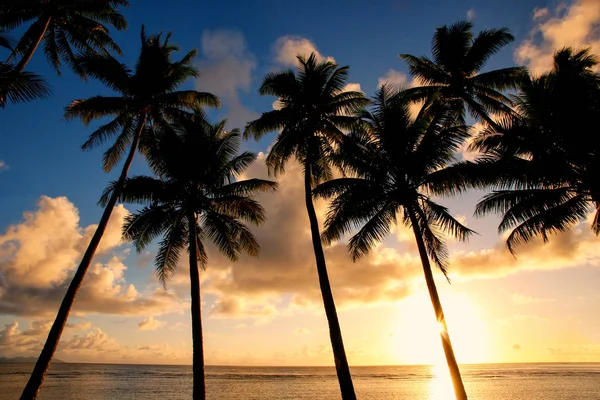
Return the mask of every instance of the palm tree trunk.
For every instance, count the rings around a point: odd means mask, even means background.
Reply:
[[[194,211],[188,215],[189,235],[189,259],[190,273],[191,295],[191,308],[192,330],[193,352],[193,400],[205,400],[206,396],[205,379],[205,372],[203,348],[202,318],[201,309],[200,283],[198,261],[198,249],[196,245],[197,236],[196,227],[196,217]]]
[[[64,297],[54,322],[51,328],[44,346],[28,382],[19,400],[29,400],[36,399],[54,354],[56,350],[76,296],[81,286],[86,273],[90,265],[107,225],[109,219],[119,197],[139,143],[140,137],[145,123],[145,119],[140,122],[129,153],[118,181],[110,198],[103,212],[101,219],[97,228],[80,263]]]
[[[15,71],[22,72],[31,59],[36,50],[39,46],[47,30],[52,19],[49,15],[46,20],[44,26],[39,35],[36,42],[32,44],[19,62],[15,68]]]
[[[325,258],[320,236],[319,227],[315,209],[312,200],[312,184],[311,171],[310,166],[306,166],[304,179],[305,181],[305,200],[309,219],[319,281],[321,291],[326,315],[328,321],[330,337],[338,379],[343,400],[356,400],[356,397],[345,351],[340,327],[336,309],[327,271]]]
[[[430,297],[433,306],[437,321],[440,325],[440,335],[444,352],[450,373],[452,382],[457,400],[467,400],[467,396],[450,339],[443,310],[437,290],[427,252],[419,227],[417,219],[413,210],[409,210],[408,212],[422,263],[426,282]]]

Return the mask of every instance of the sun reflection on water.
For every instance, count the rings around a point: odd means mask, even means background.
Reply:
[[[447,366],[442,363],[437,363],[431,367],[430,371],[432,376],[429,383],[428,400],[451,400],[455,399],[451,378]]]

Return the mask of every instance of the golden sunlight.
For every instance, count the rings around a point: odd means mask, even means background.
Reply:
[[[394,349],[394,354],[400,363],[439,365],[445,365],[445,359],[440,340],[441,325],[436,321],[429,297],[426,292],[421,292],[399,303],[397,309],[397,322]],[[484,322],[480,315],[480,311],[467,295],[460,295],[449,292],[442,294],[442,301],[449,331],[450,337],[454,347],[456,358],[459,363],[477,363],[489,361],[490,350],[488,344],[488,333]]]

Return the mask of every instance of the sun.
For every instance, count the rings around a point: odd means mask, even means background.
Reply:
[[[421,292],[399,303],[397,307],[393,350],[399,364],[414,364],[445,365],[445,360],[439,336],[442,326],[436,321],[431,303],[427,292]],[[458,363],[481,363],[489,360],[489,338],[485,323],[481,316],[481,311],[466,294],[455,294],[450,291],[440,295],[446,318],[449,333]]]

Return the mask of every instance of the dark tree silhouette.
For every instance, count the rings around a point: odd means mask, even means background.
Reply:
[[[105,230],[137,150],[145,152],[146,135],[152,134],[152,126],[162,126],[205,105],[216,106],[219,102],[213,95],[194,91],[177,91],[178,87],[188,79],[196,76],[197,72],[191,62],[197,51],[188,52],[180,61],[173,61],[170,56],[179,48],[169,43],[169,36],[162,40],[161,35],[147,36],[142,28],[142,46],[138,61],[133,71],[109,55],[87,54],[76,61],[87,74],[99,80],[119,94],[113,97],[95,96],[85,100],[75,100],[67,108],[65,117],[69,119],[80,118],[86,124],[103,117],[114,117],[111,121],[99,127],[82,147],[90,149],[103,143],[116,135],[115,143],[104,153],[103,166],[107,172],[117,165],[127,150],[127,156],[113,194],[106,202],[105,208],[97,228],[69,286],[39,358],[21,397],[22,400],[28,400],[36,398],[59,341],[75,298]]]
[[[355,122],[355,118],[350,115],[368,103],[361,92],[343,91],[347,78],[349,67],[339,67],[334,63],[329,61],[319,62],[314,53],[307,58],[298,56],[298,66],[296,71],[289,70],[268,74],[261,85],[260,94],[276,96],[281,104],[281,109],[263,113],[259,119],[248,123],[245,134],[259,139],[269,132],[281,129],[266,159],[269,170],[276,174],[283,173],[289,160],[293,157],[302,165],[304,172],[305,201],[309,219],[319,281],[329,328],[336,369],[343,400],[355,400],[356,398],[344,347],[337,313],[327,271],[325,258],[321,242],[317,217],[311,195],[312,188],[320,182],[331,178],[332,172],[327,160],[335,144],[340,142],[344,136],[342,129],[348,128]]]
[[[4,108],[7,102],[15,103],[31,101],[35,99],[44,98],[50,95],[50,89],[44,80],[39,76],[30,72],[16,70],[14,66],[7,62],[0,62],[0,108]],[[0,32],[0,47],[13,50],[9,39]]]
[[[411,75],[417,79],[424,86],[407,89],[407,93],[413,100],[424,101],[428,106],[444,104],[444,108],[450,106],[454,111],[453,116],[458,118],[458,123],[464,124],[467,108],[471,115],[494,126],[494,122],[490,115],[494,113],[501,114],[510,113],[512,102],[502,91],[516,88],[519,78],[527,71],[521,67],[511,67],[485,72],[481,72],[489,58],[515,39],[506,28],[482,30],[475,38],[472,32],[473,26],[471,22],[461,21],[449,26],[445,25],[437,29],[432,41],[432,51],[433,59],[424,56],[418,57],[408,54],[399,55],[409,66]]]
[[[79,76],[85,77],[84,71],[80,69],[77,63],[77,53],[108,54],[109,50],[122,54],[119,46],[113,41],[105,24],[110,25],[119,30],[124,30],[127,26],[126,20],[118,11],[118,7],[129,7],[129,1],[125,0],[5,0],[0,7],[0,29],[7,30],[15,29],[28,22],[33,21],[16,45],[13,54],[22,56],[16,66],[16,71],[23,71],[37,49],[41,45],[48,61],[59,74],[62,62],[70,66]]]
[[[598,64],[598,58],[590,53],[589,49],[577,50],[566,48],[555,53],[553,71],[538,77],[524,78],[515,99],[517,115],[504,118],[498,131],[491,127],[481,133],[472,143],[472,148],[483,154],[469,177],[478,187],[495,189],[483,198],[476,208],[476,215],[499,213],[502,217],[499,227],[500,232],[511,231],[507,239],[507,246],[513,253],[518,244],[540,237],[546,242],[551,234],[563,231],[586,219],[592,209],[595,213],[591,228],[597,236],[600,232],[600,185],[598,181],[600,174],[600,137],[596,122],[600,117],[600,75],[591,69]]]
[[[254,256],[258,255],[259,245],[250,230],[244,225],[243,221],[257,225],[265,220],[265,211],[253,197],[257,193],[276,189],[276,183],[259,179],[237,180],[238,176],[256,159],[256,155],[249,152],[238,153],[241,136],[238,130],[224,131],[225,120],[211,126],[206,120],[202,112],[159,134],[156,146],[150,146],[146,156],[153,171],[160,179],[144,176],[127,179],[120,196],[121,201],[147,204],[143,208],[127,218],[124,228],[124,237],[133,242],[137,251],[141,251],[156,238],[162,237],[155,261],[158,278],[165,285],[176,270],[181,250],[187,248],[189,256],[191,291],[191,311],[193,342],[193,400],[202,400],[206,399],[203,348],[199,267],[206,268],[208,261],[208,255],[205,244],[206,240],[212,241],[220,252],[233,261],[237,261],[239,253],[247,253]],[[111,190],[102,197],[106,203],[110,197]]]
[[[440,329],[441,339],[457,399],[462,400],[467,398],[448,332],[446,321],[433,276],[430,260],[446,274],[448,253],[440,233],[444,232],[465,241],[473,232],[451,216],[447,208],[433,201],[430,194],[444,195],[443,183],[437,176],[454,158],[454,153],[469,131],[466,126],[446,126],[444,113],[423,112],[413,121],[410,114],[410,96],[402,91],[394,93],[389,86],[382,86],[374,96],[374,109],[360,113],[362,122],[343,140],[335,157],[348,176],[319,184],[313,195],[332,199],[325,223],[322,239],[328,244],[338,240],[355,229],[359,230],[351,238],[347,247],[354,261],[365,255],[388,235],[392,226],[401,223],[413,230],[422,264],[428,290]]]

